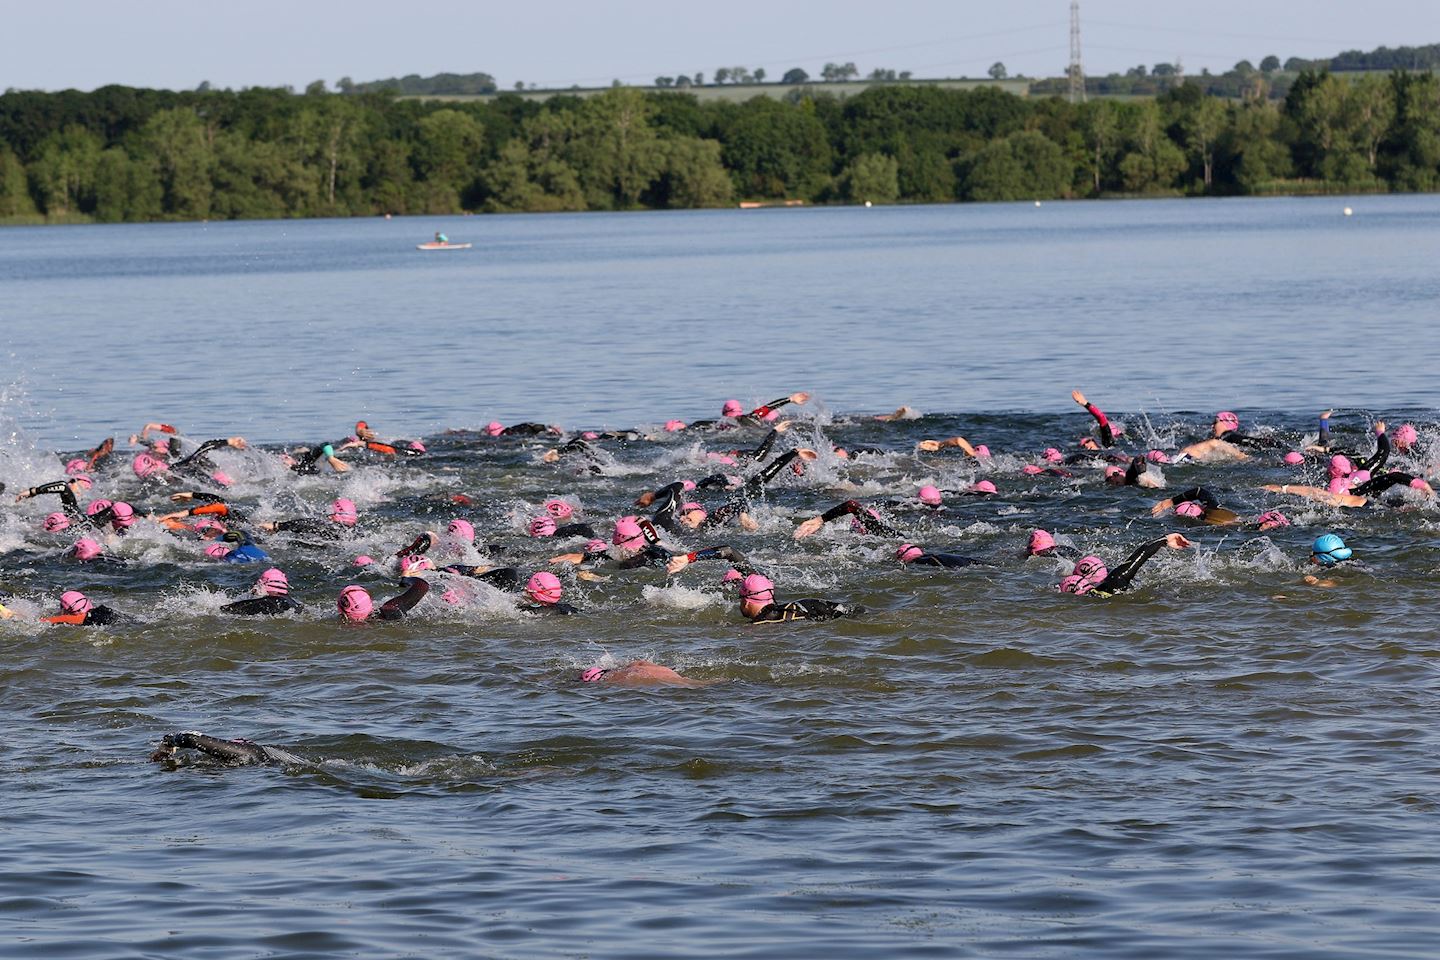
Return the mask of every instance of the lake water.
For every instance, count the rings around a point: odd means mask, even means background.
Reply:
[[[1245,429],[1302,446],[1328,406],[1341,444],[1368,453],[1374,419],[1415,422],[1422,441],[1389,465],[1433,480],[1440,465],[1439,197],[1368,197],[68,227],[0,230],[0,316],[8,361],[0,407],[0,585],[18,619],[0,622],[0,837],[0,957],[277,957],[1434,957],[1440,938],[1440,630],[1436,626],[1440,511],[1413,490],[1349,512],[1259,490],[1261,483],[1325,483],[1322,459],[1289,469],[1270,451],[1242,464],[1156,467],[1171,492],[1202,483],[1245,518],[1279,506],[1294,524],[1284,529],[1185,527],[1148,509],[1162,494],[1106,485],[1095,463],[1062,477],[1022,473],[1048,445],[1072,449],[1091,421],[1068,397],[1079,386],[1126,428],[1125,450],[1174,449],[1207,433],[1214,410],[1237,409]],[[781,599],[817,595],[863,604],[863,617],[749,627],[719,582],[724,563],[563,578],[575,618],[523,614],[511,594],[448,576],[403,622],[340,625],[333,599],[347,582],[394,596],[392,572],[349,565],[356,553],[388,558],[421,531],[462,515],[526,574],[563,549],[522,532],[547,497],[566,495],[604,537],[638,492],[717,470],[714,454],[759,442],[761,431],[664,434],[664,420],[713,417],[730,396],[754,405],[798,389],[814,393],[780,443],[817,449],[803,476],[783,473],[752,511],[760,528],[666,537],[682,549],[729,542],[776,582]],[[75,538],[39,529],[52,497],[15,504],[9,494],[60,476],[63,457],[113,435],[123,455],[92,492],[164,513],[168,492],[138,485],[124,438],[157,418],[195,440],[243,433],[253,447],[215,455],[237,482],[226,495],[255,522],[317,513],[336,495],[355,499],[363,519],[351,538],[315,550],[284,536],[264,540],[307,611],[273,620],[235,620],[217,609],[247,591],[260,568],[216,563],[148,521],[106,547],[129,564],[76,566],[59,555]],[[1131,592],[1099,602],[1056,592],[1068,562],[1022,556],[1036,526],[1116,563],[1141,541],[1181,528],[1197,547],[1152,559]],[[795,523],[847,498],[902,501],[928,482],[948,491],[945,511],[887,513],[909,541],[989,561],[956,571],[898,566],[894,540],[836,524],[796,544]],[[274,456],[281,446],[342,438],[360,416],[386,436],[424,438],[429,455],[400,463],[358,460],[350,474],[297,477]],[[192,758],[173,768],[146,760],[160,735],[188,728],[282,746],[302,762],[230,769]],[[599,441],[595,460],[541,461],[554,438],[489,440],[473,431],[493,419],[586,428],[651,426],[653,441]],[[711,685],[652,689],[576,682],[580,669],[644,657]],[[36,622],[72,587],[133,617],[108,628],[50,628]],[[1310,541],[1332,529],[1364,560],[1325,589],[1304,584]],[[961,434],[992,448],[991,461],[915,452],[915,441]],[[906,403],[926,415],[890,425],[865,416]],[[416,252],[437,229],[474,250]],[[832,445],[882,449],[847,462]],[[958,495],[987,478],[997,497]]]

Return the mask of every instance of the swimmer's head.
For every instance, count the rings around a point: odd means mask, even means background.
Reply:
[[[599,439],[600,435],[597,431],[584,431],[581,435],[582,439],[589,441]]]
[[[925,485],[920,488],[918,492],[918,497],[921,502],[930,506],[939,506],[942,502],[942,495],[938,488],[932,485]]]
[[[580,678],[582,682],[588,683],[597,682],[603,679],[608,671],[597,666],[593,666],[583,671]]]
[[[680,509],[680,522],[685,526],[691,529],[695,529],[708,518],[708,513],[702,504],[695,502],[685,502]]]
[[[1290,526],[1290,521],[1284,514],[1277,510],[1271,510],[1263,513],[1256,518],[1256,522],[1260,530],[1267,530]]]
[[[1064,459],[1064,455],[1057,448],[1049,447],[1043,453],[1043,457],[1047,462],[1056,463],[1061,463]]]
[[[1104,471],[1104,477],[1107,484],[1116,485],[1125,485],[1126,470],[1118,466],[1112,465],[1106,467]]]
[[[1203,505],[1196,501],[1184,501],[1174,505],[1174,512],[1177,516],[1194,519],[1203,518],[1205,511]]]
[[[484,429],[486,434],[492,437],[499,437],[505,432],[505,426],[498,421],[491,421]]]
[[[1217,437],[1226,432],[1239,429],[1239,418],[1234,412],[1228,411],[1222,411],[1215,414],[1214,425],[1214,432]]]
[[[355,526],[358,520],[358,515],[355,503],[347,498],[337,498],[332,504],[328,516],[331,521],[342,526],[351,527]]]
[[[557,498],[545,501],[544,508],[548,515],[558,521],[568,519],[573,515],[573,507],[567,502]]]
[[[210,475],[212,480],[224,488],[233,485],[233,478],[222,470],[216,469]]]
[[[284,573],[276,567],[265,570],[259,577],[252,591],[258,596],[288,596],[289,590],[288,579]]]
[[[93,517],[112,506],[113,502],[107,499],[97,499],[90,502],[85,508],[85,512],[88,517]]]
[[[473,543],[476,535],[473,525],[467,520],[458,518],[451,521],[447,528],[448,534],[458,540],[469,543]]]
[[[541,538],[554,536],[557,528],[554,518],[547,516],[533,518],[528,525],[528,532],[531,537]]]
[[[100,556],[102,552],[100,544],[93,539],[86,537],[78,540],[72,549],[72,554],[78,561],[87,562]]]
[[[223,523],[208,517],[204,517],[192,523],[190,529],[205,539],[211,539],[227,532],[227,528]]]
[[[1304,464],[1304,455],[1297,451],[1289,451],[1284,456],[1283,461],[1286,465],[1293,466]]]
[[[989,459],[992,455],[987,445],[983,444],[974,445],[975,456],[979,459]]]
[[[901,563],[909,563],[923,556],[923,550],[914,545],[906,543],[901,545],[897,550],[896,557]]]
[[[1329,478],[1334,479],[1340,477],[1348,477],[1354,470],[1353,465],[1349,459],[1342,455],[1336,455],[1331,457],[1328,467]]]
[[[353,562],[356,567],[363,567],[371,565],[375,563],[374,559],[368,555],[360,555],[355,558]]]
[[[1356,470],[1345,479],[1353,486],[1358,486],[1370,480],[1371,476],[1370,471],[1366,470]]]
[[[856,516],[852,516],[851,521],[851,528],[854,533],[866,533],[866,525]],[[881,521],[880,513],[873,508],[865,507],[864,511],[868,516],[878,521]]]
[[[121,501],[112,503],[112,528],[118,532],[128,528],[135,523],[135,512],[132,506],[125,502]]]
[[[734,586],[737,591],[745,576],[739,570],[732,567],[728,569],[721,579],[722,587],[729,587]]]
[[[86,595],[81,592],[72,590],[62,593],[60,600],[60,608],[61,614],[68,615],[86,614],[93,609],[93,605]]]
[[[1027,551],[1029,555],[1037,555],[1056,547],[1056,542],[1051,534],[1043,529],[1034,529],[1030,536]]]
[[[632,516],[626,516],[621,518],[616,522],[612,538],[612,544],[627,550],[639,550],[643,543],[643,534],[636,517]]]
[[[426,453],[427,449],[421,441],[413,440],[408,443],[408,449],[421,453]]]
[[[1026,475],[1038,475],[1044,473],[1044,469],[1037,465],[1033,464],[1027,464],[1022,467],[1022,473]]]
[[[722,417],[737,418],[743,415],[744,410],[740,402],[735,399],[731,399],[725,401],[722,407]]]
[[[525,594],[534,602],[545,605],[552,605],[559,602],[564,592],[559,578],[554,574],[547,571],[541,571],[532,575],[528,580],[525,586]]]
[[[1312,561],[1323,566],[1332,566],[1351,558],[1352,550],[1346,546],[1342,538],[1332,533],[1327,533],[1316,538],[1312,545]]]
[[[61,532],[69,528],[70,524],[69,518],[62,512],[54,512],[47,515],[42,522],[42,527],[44,531],[52,533]]]
[[[1345,477],[1334,477],[1328,482],[1327,489],[1331,494],[1341,495],[1350,493],[1350,481]]]
[[[1061,592],[1080,594],[1088,593],[1106,579],[1108,571],[1103,561],[1098,556],[1085,556],[1077,562],[1071,575],[1062,580],[1060,586]]]
[[[423,572],[436,570],[434,562],[429,557],[422,555],[406,555],[399,558],[397,565],[402,576],[412,576]]]
[[[1162,465],[1171,463],[1171,458],[1163,451],[1157,449],[1153,449],[1147,452],[1146,457],[1148,462]]]
[[[968,491],[972,494],[983,495],[992,495],[997,493],[997,489],[992,481],[986,480],[980,480],[971,486]]]
[[[747,605],[763,606],[774,601],[774,585],[772,581],[759,574],[750,574],[743,579],[740,588],[740,596],[743,603]]]
[[[218,560],[222,559],[233,551],[233,547],[226,543],[217,541],[209,543],[205,546],[203,551],[206,556]]]
[[[89,465],[85,459],[81,458],[74,458],[67,462],[64,469],[66,474],[70,476],[77,476],[85,473]]]
[[[672,419],[665,422],[664,429],[668,432],[677,432],[682,431],[686,428],[686,424],[682,421],[677,419]]]
[[[93,483],[90,477],[82,474],[74,476],[71,482],[84,490],[89,490],[93,488]]]
[[[342,589],[337,601],[337,605],[340,615],[344,618],[353,622],[363,621],[369,618],[373,610],[373,600],[367,591],[359,585],[349,585]]]
[[[147,479],[169,468],[149,453],[139,453],[132,462],[132,469],[136,476],[142,480]]]
[[[1415,427],[1409,423],[1405,423],[1396,429],[1391,436],[1397,450],[1403,452],[1410,450],[1418,441],[1418,433]]]

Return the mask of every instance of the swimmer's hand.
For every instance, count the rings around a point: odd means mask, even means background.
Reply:
[[[606,582],[609,578],[590,571],[581,570],[576,573],[577,579],[583,580],[589,582]]]
[[[193,501],[194,493],[189,491],[182,491],[172,494],[170,497],[171,502],[178,503]]]
[[[738,523],[741,528],[748,532],[753,532],[759,529],[759,524],[747,513],[742,511],[738,517]]]
[[[553,463],[558,461],[560,457],[559,451],[552,448],[542,455],[541,460],[546,463]]]
[[[812,535],[816,532],[824,525],[824,521],[822,517],[816,516],[805,521],[793,532],[794,539],[798,540]]]
[[[239,450],[243,450],[247,448],[247,443],[243,437],[237,436],[227,438],[226,444],[232,448]]]
[[[789,395],[789,400],[793,403],[801,405],[805,404],[810,397],[810,394],[803,392],[796,392]]]
[[[793,425],[793,421],[779,421],[773,424],[773,429],[778,433],[784,433]]]
[[[922,440],[917,445],[917,450],[921,451],[932,452],[938,451],[941,446],[940,442],[935,440]]]
[[[1179,533],[1171,533],[1166,535],[1165,539],[1167,546],[1171,549],[1179,550],[1189,548],[1194,546],[1193,542],[1189,540]]]
[[[666,570],[667,574],[672,575],[679,573],[689,565],[690,561],[688,555],[681,554],[673,557],[666,563]]]
[[[812,461],[818,459],[818,453],[813,449],[801,447],[803,448],[797,448],[797,454],[801,460]]]
[[[1377,421],[1374,427],[1374,431],[1377,436],[1382,435],[1386,432],[1386,425],[1384,421]]]
[[[653,501],[655,496],[653,491],[647,491],[635,499],[633,505],[642,508],[650,506]]]
[[[1173,499],[1168,498],[1155,504],[1151,509],[1151,516],[1159,516],[1172,508],[1174,504]]]
[[[1329,420],[1333,414],[1333,410],[1326,410],[1320,414],[1320,420]]]
[[[1081,390],[1076,389],[1071,392],[1072,399],[1078,404],[1082,406],[1087,406],[1087,399]]]
[[[560,555],[550,558],[549,563],[554,564],[562,563],[579,564],[584,561],[585,557],[583,553],[575,552]]]

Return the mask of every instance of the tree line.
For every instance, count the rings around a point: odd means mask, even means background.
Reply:
[[[1440,189],[1440,81],[1432,73],[1347,76],[1308,72],[1296,78],[1283,102],[1208,97],[1197,82],[1177,85],[1155,98],[1070,103],[1058,97],[1022,98],[991,88],[953,90],[921,85],[882,85],[843,100],[809,87],[784,100],[757,97],[741,103],[701,102],[691,94],[616,88],[590,97],[558,96],[541,103],[506,94],[485,102],[437,103],[374,93],[298,95],[278,89],[167,91],[107,87],[91,92],[9,92],[0,97],[0,217],[9,222],[170,220],[714,207],[745,199],[820,202],[943,202],[1111,196]]]

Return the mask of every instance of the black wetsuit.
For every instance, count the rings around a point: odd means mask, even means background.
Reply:
[[[1402,485],[1408,485],[1416,479],[1415,475],[1399,471],[1390,471],[1378,476],[1373,476],[1368,480],[1352,488],[1349,492],[1354,495],[1361,496],[1375,496],[1395,486]]]
[[[567,603],[558,602],[553,604],[522,605],[518,608],[524,612],[538,615],[559,616],[567,616],[579,614],[579,609]]]
[[[69,618],[75,615],[65,615],[43,618],[42,622],[57,624],[67,624],[89,626],[101,626],[122,623],[129,619],[105,605],[94,605],[84,614],[83,619],[77,623]]]
[[[293,611],[297,612],[304,609],[301,604],[287,596],[267,596],[249,598],[224,605],[219,609],[224,613],[242,616],[274,616]]]
[[[1113,447],[1115,439],[1113,430],[1105,414],[1096,406],[1092,403],[1086,403],[1085,408],[1096,421],[1101,445],[1105,447]]]
[[[951,553],[933,553],[925,550],[919,557],[906,562],[906,565],[957,568],[975,565],[989,565],[984,561]]]
[[[843,603],[815,598],[802,598],[802,599],[781,603],[772,602],[749,618],[752,624],[767,624],[801,620],[825,621],[864,613],[864,608]]]
[[[1355,470],[1365,470],[1373,473],[1382,468],[1388,460],[1391,450],[1390,442],[1387,433],[1378,433],[1376,437],[1376,450],[1367,458],[1359,459],[1357,455],[1345,455],[1350,459]],[[1330,438],[1328,428],[1328,420],[1322,420],[1318,442],[1319,446],[1330,452]],[[1338,454],[1338,451],[1331,451]]]
[[[403,592],[382,604],[377,615],[382,620],[399,620],[426,596],[430,588],[428,581],[417,577],[400,577],[400,585],[406,588]]]
[[[845,501],[822,514],[821,521],[828,522],[848,514],[869,534],[897,537],[901,534],[889,525],[866,510],[862,504],[853,499]]]
[[[440,568],[441,572],[462,576],[484,582],[501,590],[514,591],[519,590],[520,572],[516,567],[487,567],[472,565],[454,564]]]
[[[208,736],[195,731],[164,735],[160,745],[150,758],[157,762],[172,758],[178,749],[195,749],[214,759],[230,765],[279,764],[302,762],[298,758],[282,750],[245,740],[224,740]]]
[[[334,443],[325,443],[311,448],[298,458],[290,467],[291,471],[302,474],[313,474],[318,472],[318,461],[323,457],[334,456]]]
[[[756,572],[747,557],[741,552],[728,545],[718,545],[701,549],[687,554],[687,559],[691,562],[709,559],[720,559],[728,561],[734,569],[738,570],[743,575],[749,575]]]
[[[344,537],[348,528],[343,525],[329,519],[307,518],[296,518],[279,521],[274,524],[274,532],[291,533],[331,540],[338,540]]]
[[[206,455],[213,450],[228,446],[228,440],[224,438],[218,438],[203,442],[195,451],[170,465],[171,472],[186,473],[210,481],[209,473],[215,469],[214,464],[210,462]]]
[[[1135,549],[1118,567],[1110,569],[1105,579],[1084,595],[1102,598],[1108,598],[1129,588],[1143,565],[1158,552],[1167,545],[1166,539],[1162,537],[1146,543]]]
[[[108,521],[98,521],[88,516],[80,507],[71,486],[72,480],[54,481],[30,488],[27,492],[30,497],[45,494],[54,494],[60,497],[63,513],[73,522],[80,523],[99,529]]]
[[[708,515],[700,525],[701,529],[717,526],[744,511],[754,499],[758,499],[763,493],[767,484],[799,456],[798,450],[790,450],[765,466],[753,476],[747,479],[739,490],[732,494],[725,504]]]
[[[1284,440],[1277,437],[1257,437],[1244,434],[1237,430],[1230,430],[1221,434],[1216,438],[1236,446],[1267,450],[1284,449],[1290,445]]]

